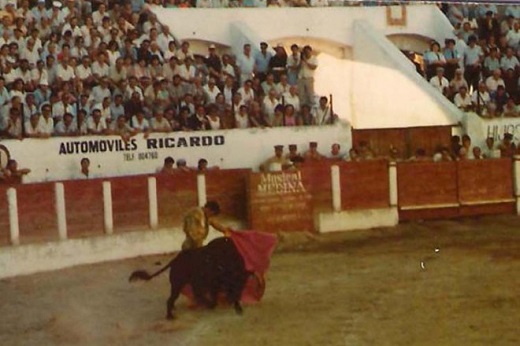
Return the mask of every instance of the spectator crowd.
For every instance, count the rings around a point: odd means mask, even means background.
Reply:
[[[334,123],[331,101],[326,97],[315,100],[313,77],[318,64],[311,46],[300,47],[293,43],[288,54],[283,44],[272,48],[264,41],[256,51],[248,44],[244,44],[242,53],[235,55],[229,54],[212,44],[207,45],[207,54],[193,54],[189,42],[177,42],[171,34],[169,28],[160,24],[149,8],[172,5],[158,1],[64,0],[60,1],[0,0],[0,93],[0,133],[3,138],[12,138],[112,134],[130,137],[138,133],[227,129],[234,128],[318,125]]]
[[[490,118],[499,117],[520,117],[520,5],[497,6],[491,3],[484,4],[472,3],[449,3],[442,8],[455,29],[455,39],[447,38],[442,47],[440,42],[432,42],[429,50],[423,54],[423,66],[417,63],[417,58],[412,51],[410,57],[416,64],[418,71],[425,76],[432,86],[440,91],[459,108],[465,111],[474,111],[481,116]]]

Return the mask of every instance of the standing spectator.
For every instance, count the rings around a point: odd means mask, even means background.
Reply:
[[[253,78],[253,74],[256,68],[255,60],[251,53],[251,44],[244,44],[242,54],[239,54],[237,58],[237,66],[240,72],[240,81],[239,79],[240,85],[244,85],[246,81]]]
[[[299,94],[301,103],[310,105],[314,104],[314,77],[315,71],[318,67],[318,63],[315,55],[314,55],[311,47],[307,45],[303,49],[301,59],[301,68],[299,74],[298,86],[299,90],[298,94]]]
[[[282,44],[278,44],[276,48],[276,54],[270,59],[269,64],[269,69],[274,76],[275,82],[279,82],[281,74],[286,74],[287,70],[287,60],[288,62],[287,54]]]
[[[446,64],[446,59],[444,55],[440,51],[440,44],[434,40],[430,45],[430,50],[425,53],[423,57],[426,68],[426,77],[428,81],[435,76],[438,67],[444,67]]]
[[[325,156],[324,156],[318,152],[317,147],[318,149],[318,143],[313,141],[309,143],[309,149],[303,154],[305,161],[317,161],[321,160],[325,158]]]
[[[297,44],[293,44],[291,47],[291,54],[287,58],[287,79],[289,84],[293,85],[297,84],[300,67],[301,61],[301,54],[299,48]]]
[[[269,69],[270,60],[273,56],[271,52],[267,50],[268,46],[267,42],[260,42],[260,51],[256,53],[254,58],[255,68],[255,75],[259,78],[261,82],[265,81],[267,73]]]
[[[475,89],[478,87],[481,69],[481,61],[483,56],[483,52],[481,48],[477,43],[477,38],[473,35],[468,38],[468,46],[465,51],[464,55],[465,75],[464,73],[465,78],[470,85]]]
[[[22,183],[22,177],[30,173],[32,170],[25,168],[19,169],[17,161],[13,159],[9,159],[5,168],[0,166],[0,181],[8,184],[13,183]]]
[[[455,48],[455,39],[445,39],[445,45],[443,53],[446,61],[445,70],[445,75],[448,80],[454,79],[456,69],[459,67],[460,58],[458,52]]]

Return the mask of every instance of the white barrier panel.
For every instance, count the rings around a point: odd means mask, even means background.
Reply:
[[[103,181],[103,194],[104,216],[104,226],[106,234],[113,234],[113,215],[112,204],[111,183],[108,181]]]
[[[337,212],[341,211],[341,193],[340,174],[340,170],[339,166],[335,165],[334,165],[332,166],[331,167],[331,176],[332,194],[332,198],[333,210]]]
[[[395,208],[398,204],[398,194],[397,177],[397,173],[396,162],[390,162],[389,165],[389,194],[390,194],[389,198],[390,206]]]
[[[156,229],[158,226],[158,211],[157,192],[156,177],[148,177],[148,188],[149,210],[149,221],[151,229]]]
[[[57,221],[59,236],[59,240],[67,240],[67,232],[66,211],[65,198],[64,187],[63,183],[55,183],[55,201]]]
[[[81,158],[88,157],[91,163],[90,168],[93,177],[112,177],[155,173],[163,164],[165,157],[172,156],[175,160],[186,159],[189,166],[195,166],[200,158],[208,159],[209,166],[218,166],[222,169],[232,169],[243,168],[256,170],[260,164],[273,154],[273,146],[280,144],[287,148],[288,144],[296,144],[301,152],[307,150],[309,141],[319,142],[319,148],[329,148],[333,143],[338,143],[344,148],[351,148],[351,127],[344,122],[331,126],[323,126],[284,128],[208,131],[160,133],[155,133],[146,138],[140,134],[125,142],[118,136],[57,137],[45,139],[3,140],[0,150],[7,150],[12,158],[16,159],[20,167],[31,168],[31,173],[23,177],[26,183],[60,180],[79,179]]]
[[[197,187],[198,205],[201,207],[205,205],[207,201],[206,186],[205,174],[198,174],[197,177]]]
[[[11,244],[15,245],[19,245],[19,223],[18,214],[17,195],[17,191],[13,188],[9,188],[6,193],[7,197],[9,213],[10,233],[10,238]]]

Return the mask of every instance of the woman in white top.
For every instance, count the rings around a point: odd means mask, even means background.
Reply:
[[[210,108],[209,113],[206,117],[208,121],[210,129],[213,130],[219,130],[223,128],[221,120],[216,111],[216,107],[214,106]]]
[[[241,105],[239,109],[239,113],[235,115],[235,127],[239,129],[243,129],[248,128],[250,127],[250,123],[247,106],[243,105]]]

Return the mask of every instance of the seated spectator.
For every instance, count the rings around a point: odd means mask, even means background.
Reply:
[[[154,112],[154,116],[150,121],[150,130],[153,132],[171,132],[172,130],[171,124],[168,121],[164,116],[164,114],[162,110],[156,110],[158,111]]]
[[[297,145],[295,144],[289,144],[288,148],[290,153],[286,154],[286,158],[292,161],[295,157],[302,157],[298,151]]]
[[[498,48],[494,48],[490,49],[489,54],[484,60],[484,75],[487,77],[492,75],[493,71],[497,70],[495,69],[500,69],[500,62]]]
[[[317,149],[319,143],[315,142],[310,142],[308,151],[305,152],[303,156],[306,162],[307,161],[318,161],[326,158],[325,156],[319,153]]]
[[[486,141],[486,146],[482,154],[484,158],[488,159],[495,158],[500,158],[501,154],[500,149],[495,147],[494,138],[492,137],[487,137],[485,143]]]
[[[132,116],[131,121],[131,125],[134,130],[141,133],[148,133],[150,130],[149,120],[145,119],[144,112],[138,112],[136,115]]]
[[[358,152],[355,148],[351,148],[349,151],[348,157],[346,159],[347,161],[356,162],[360,161],[361,159]]]
[[[329,106],[327,97],[323,96],[319,98],[319,106],[313,109],[314,124],[317,125],[333,124],[335,120],[335,116],[332,112],[330,105]]]
[[[7,163],[5,168],[0,166],[0,182],[8,184],[18,183],[22,183],[22,177],[30,173],[32,170],[25,168],[20,169],[16,160],[10,158]]]
[[[251,127],[250,120],[248,112],[248,107],[245,105],[241,105],[239,108],[239,112],[235,116],[235,128],[240,129],[250,128]]]
[[[477,111],[477,113],[480,113],[480,109],[481,111],[491,100],[491,98],[487,90],[486,83],[482,82],[478,84],[478,89],[474,91],[471,98],[472,100],[473,106]]]
[[[177,171],[176,170],[173,165],[174,165],[175,161],[171,156],[169,156],[164,159],[164,163],[162,167],[158,170],[158,173],[168,175],[173,174]]]
[[[282,94],[283,102],[285,104],[291,104],[294,108],[296,113],[299,113],[301,109],[300,103],[300,99],[298,95],[298,89],[296,85],[293,85],[289,87],[289,92],[285,93]]]
[[[411,157],[410,157],[409,161],[418,162],[424,162],[432,160],[426,155],[426,151],[423,149],[422,148],[418,148],[417,150],[416,148],[415,154]]]
[[[486,86],[491,97],[494,98],[495,95],[498,87],[502,85],[505,89],[505,84],[503,79],[501,77],[501,69],[497,69],[493,71],[493,74],[486,79]]]
[[[258,101],[252,101],[250,107],[249,116],[251,127],[257,127],[259,128],[270,127],[269,121],[266,118],[265,114],[264,114],[260,105]]]
[[[209,123],[208,121],[205,107],[202,105],[198,105],[196,109],[196,112],[190,116],[188,120],[188,124],[187,124],[189,129],[195,131],[205,130],[209,129]]]
[[[102,117],[102,113],[100,108],[94,108],[90,117],[88,117],[87,121],[87,125],[88,133],[94,135],[103,135],[107,133],[108,129],[105,118]]]
[[[357,154],[356,160],[371,160],[375,158],[376,156],[374,152],[367,141],[360,141],[358,145],[358,148],[355,150],[358,155]]]
[[[121,136],[124,141],[128,141],[131,137],[136,135],[137,131],[135,130],[128,124],[126,119],[124,115],[120,115],[111,125],[109,131],[110,134],[117,135]]]
[[[298,126],[302,123],[301,122],[298,117],[293,106],[291,104],[287,104],[284,109],[284,111],[283,126],[290,127],[294,126]]]
[[[486,106],[481,115],[486,118],[492,118],[499,117],[502,115],[498,112],[497,107],[497,105],[493,102],[489,102]]]
[[[509,69],[513,69],[513,71],[518,72],[520,65],[518,58],[514,55],[514,51],[512,47],[508,47],[506,51],[506,55],[502,57],[501,62],[501,67],[502,71],[505,71]]]
[[[92,179],[97,177],[91,172],[90,167],[90,160],[85,157],[80,160],[80,169],[78,173],[72,178],[75,179]]]
[[[340,152],[341,148],[340,144],[336,143],[335,143],[331,145],[331,151],[329,157],[330,159],[337,160],[343,160],[345,157],[345,155]]]
[[[503,113],[502,113],[504,117],[516,117],[520,116],[520,112],[519,107],[515,104],[515,100],[511,97],[510,97],[507,102],[503,109]]]
[[[273,119],[270,125],[273,127],[280,127],[284,126],[284,113],[285,107],[282,105],[280,104],[275,107]]]
[[[57,123],[54,130],[54,134],[57,136],[73,136],[78,134],[77,124],[74,121],[73,115],[70,113],[65,113],[63,117],[63,120]]]
[[[464,134],[462,137],[462,147],[465,148],[467,157],[471,159],[472,157],[472,149],[471,138],[468,134]]]
[[[178,170],[182,172],[191,172],[194,170],[189,167],[188,168],[187,163],[185,159],[178,159],[176,165]]]
[[[450,81],[450,89],[452,94],[459,92],[460,88],[460,87],[465,86],[467,91],[468,87],[468,83],[464,78],[462,69],[459,68],[455,70],[455,74],[454,78]]]
[[[429,80],[430,84],[434,87],[440,92],[444,95],[448,95],[449,87],[449,83],[448,79],[444,76],[444,68],[442,67],[437,67],[436,71],[436,75]]]
[[[466,112],[472,109],[473,108],[473,104],[472,99],[467,92],[467,87],[465,86],[461,86],[459,90],[459,93],[456,94],[454,98],[454,104],[460,109]]]
[[[450,156],[450,152],[447,147],[439,147],[436,151],[436,152],[433,156],[433,161],[436,162],[446,162],[453,161],[453,159],[451,155]]]
[[[222,121],[217,112],[217,108],[214,104],[209,106],[209,111],[207,117],[207,119],[208,129],[215,130],[219,130],[224,128],[222,122]]]
[[[514,155],[516,151],[516,146],[514,142],[513,141],[513,135],[509,133],[505,133],[502,142],[499,144],[498,148],[500,151],[500,157],[504,157],[502,158],[508,157],[512,158]]]
[[[275,145],[274,148],[274,155],[262,163],[259,168],[261,172],[274,172],[289,169],[291,166],[291,162],[283,154],[283,145]]]
[[[200,158],[197,165],[197,170],[200,174],[200,172],[205,172],[209,170],[213,170],[218,169],[220,168],[217,166],[208,167],[208,161],[204,158]]]
[[[481,160],[479,159],[484,159],[484,158],[481,151],[480,147],[476,146],[472,148],[472,157],[469,159]]]
[[[14,107],[10,108],[8,117],[5,121],[5,124],[3,130],[4,134],[7,138],[18,139],[22,140],[22,119],[21,114],[19,109]]]

